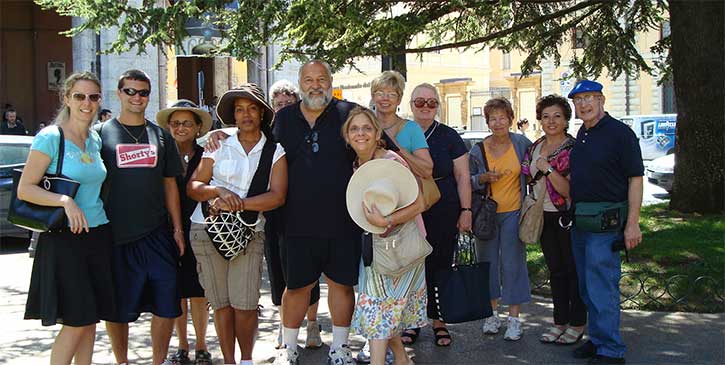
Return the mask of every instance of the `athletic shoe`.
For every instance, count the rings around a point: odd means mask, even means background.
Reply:
[[[330,350],[328,354],[327,365],[353,365],[355,364],[353,360],[352,353],[350,349],[347,345],[343,345],[339,348],[334,350]]]
[[[294,349],[289,349],[285,346],[278,350],[278,353],[273,365],[299,365],[299,353]]]
[[[484,325],[483,323],[482,329],[484,334],[496,334],[498,333],[501,326],[501,321],[497,314],[492,315],[492,316],[485,318]]]
[[[523,334],[522,325],[519,318],[515,317],[508,317],[507,329],[504,336],[504,340],[515,341],[519,340]]]

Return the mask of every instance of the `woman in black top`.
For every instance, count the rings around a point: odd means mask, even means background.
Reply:
[[[451,266],[458,233],[470,231],[472,218],[471,209],[471,191],[468,153],[463,140],[455,130],[435,120],[440,102],[436,88],[432,85],[425,83],[415,87],[412,93],[410,102],[415,121],[423,130],[433,162],[433,176],[441,194],[441,199],[422,215],[425,223],[428,241],[433,247],[433,252],[426,259],[426,280],[428,287],[428,296],[427,315],[432,321],[436,346],[449,346],[452,340],[444,322],[440,320],[436,307],[435,294],[433,290],[434,279],[433,274],[436,270],[447,268]],[[413,343],[419,333],[419,329],[408,329],[403,334],[408,343]]]
[[[176,177],[180,198],[183,227],[186,245],[185,252],[180,258],[180,267],[178,279],[181,297],[182,315],[176,319],[175,324],[176,332],[179,340],[178,351],[168,359],[173,363],[188,363],[189,359],[189,345],[187,337],[187,315],[190,301],[192,321],[196,335],[195,352],[195,364],[211,364],[211,356],[207,349],[205,338],[208,324],[208,317],[207,300],[200,284],[196,267],[197,263],[189,241],[190,223],[190,218],[196,207],[197,202],[189,198],[186,193],[186,186],[191,176],[200,162],[204,149],[196,143],[196,138],[208,132],[211,126],[211,117],[209,113],[200,109],[192,101],[181,99],[168,108],[160,111],[157,115],[157,121],[160,126],[169,130],[177,145],[183,168],[183,174]]]

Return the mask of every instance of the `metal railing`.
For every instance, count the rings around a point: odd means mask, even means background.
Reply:
[[[725,280],[707,275],[660,273],[640,270],[642,271],[623,271],[620,281],[621,309],[631,309],[661,311],[681,311],[715,313],[725,312]],[[540,262],[529,262],[528,266],[532,292],[541,295],[550,296],[549,273],[545,264]]]

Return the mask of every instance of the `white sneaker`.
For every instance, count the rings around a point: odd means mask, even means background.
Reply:
[[[346,345],[342,345],[341,347],[335,350],[331,350],[328,354],[327,365],[355,365],[350,348]]]
[[[486,318],[485,319],[482,329],[484,334],[496,334],[498,333],[501,326],[501,321],[497,314],[495,314],[491,316]]]
[[[281,322],[280,320],[280,322],[278,331],[278,335],[276,340],[275,349],[279,349],[283,348],[284,345],[283,340],[283,326]]]
[[[523,332],[521,323],[519,318],[515,317],[508,317],[507,329],[504,336],[504,340],[515,341],[519,340],[522,336]]]
[[[285,346],[283,346],[278,352],[277,356],[274,362],[273,361],[273,365],[299,365],[299,356],[298,352],[294,349],[290,349]]]
[[[306,348],[318,348],[322,347],[323,343],[321,337],[321,326],[315,321],[307,321],[307,329]]]

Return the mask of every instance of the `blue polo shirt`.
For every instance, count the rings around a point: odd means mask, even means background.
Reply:
[[[587,129],[583,126],[578,132],[575,144],[571,152],[570,163],[571,171],[570,190],[573,202],[620,202],[628,199],[628,178],[645,174],[638,140],[631,128],[607,113],[594,127]]]
[[[338,100],[333,98],[311,129],[301,110],[300,102],[282,109],[275,114],[273,132],[276,139],[285,148],[288,167],[288,189],[285,206],[282,211],[284,226],[284,232],[287,236],[329,239],[347,237],[360,232],[348,214],[346,203],[346,188],[352,174],[352,163],[355,157],[354,151],[347,146],[341,132],[342,126],[350,112],[357,104]]]

